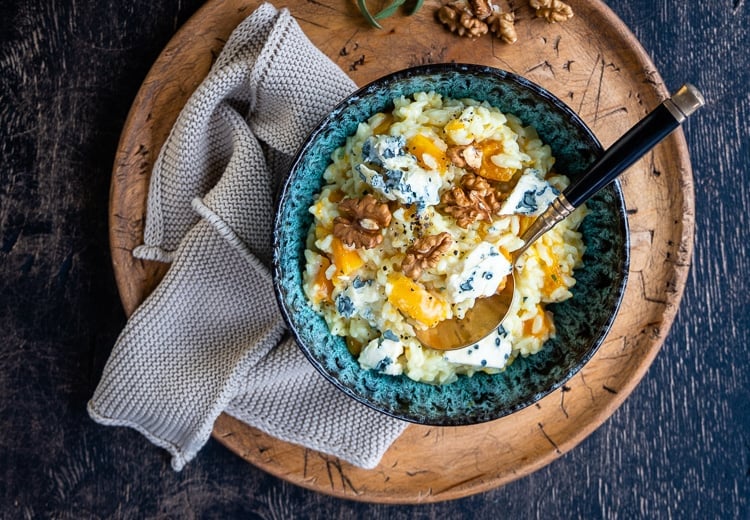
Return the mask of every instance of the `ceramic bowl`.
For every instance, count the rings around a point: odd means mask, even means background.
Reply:
[[[404,420],[422,424],[446,426],[475,424],[500,418],[532,404],[562,385],[588,362],[605,338],[618,310],[626,283],[629,261],[629,247],[626,212],[619,184],[613,183],[588,202],[589,212],[580,229],[586,245],[583,267],[575,271],[576,282],[571,299],[548,307],[554,312],[557,334],[535,355],[516,359],[504,372],[493,375],[480,373],[470,377],[460,376],[456,383],[438,386],[415,382],[404,376],[395,377],[361,369],[347,348],[345,339],[331,334],[324,320],[308,304],[302,287],[305,241],[312,218],[307,210],[323,185],[322,175],[330,160],[331,153],[353,134],[358,124],[377,112],[392,109],[392,98],[421,91],[435,91],[452,98],[470,98],[485,101],[535,127],[556,158],[556,170],[575,180],[603,151],[600,143],[579,117],[561,101],[544,89],[517,75],[489,67],[459,64],[442,64],[406,69],[381,78],[355,92],[336,107],[314,130],[298,152],[280,197],[274,232],[274,281],[281,310],[302,351],[323,376],[349,396],[379,411]]]

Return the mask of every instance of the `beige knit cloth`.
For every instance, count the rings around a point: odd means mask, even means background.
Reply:
[[[344,395],[315,371],[289,336],[276,303],[270,272],[274,198],[297,148],[319,120],[356,87],[346,75],[308,41],[289,12],[264,4],[236,28],[214,66],[182,111],[155,164],[150,185],[144,243],[133,252],[139,258],[173,262],[164,279],[130,319],[114,347],[88,409],[92,419],[103,424],[133,427],[173,455],[172,466],[179,471],[209,439],[215,418],[223,411],[280,439],[333,455],[366,469],[374,467],[407,424],[374,411]]]

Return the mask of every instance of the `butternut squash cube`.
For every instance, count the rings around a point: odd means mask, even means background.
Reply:
[[[416,157],[421,167],[429,170],[433,169],[433,165],[427,164],[423,156],[427,154],[433,158],[437,164],[437,170],[441,172],[445,171],[450,163],[450,161],[445,152],[430,138],[422,134],[417,134],[407,142],[407,150]]]
[[[312,287],[313,291],[311,298],[315,304],[325,301],[330,302],[332,301],[331,297],[333,290],[333,282],[326,277],[326,272],[331,264],[330,260],[325,256],[321,256],[321,262],[313,279]]]
[[[341,276],[349,276],[365,264],[356,249],[348,249],[338,237],[333,237],[331,244],[333,257],[332,261],[336,268],[336,273],[334,276],[334,281]]]
[[[423,286],[410,278],[400,273],[393,273],[387,278],[390,289],[388,296],[388,301],[407,317],[430,329],[448,317],[449,307],[444,299],[428,290]]]
[[[491,157],[502,153],[504,149],[502,141],[492,140],[488,140],[474,145],[482,152],[482,164],[478,172],[480,176],[484,177],[490,180],[506,182],[511,180],[515,172],[514,169],[498,166],[492,162]]]

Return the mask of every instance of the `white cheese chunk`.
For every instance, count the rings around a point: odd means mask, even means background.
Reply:
[[[375,316],[372,308],[372,304],[377,302],[380,298],[377,287],[374,286],[372,279],[364,280],[356,276],[349,285],[335,297],[335,302],[338,313],[345,318],[351,318],[357,315],[371,323],[375,322]]]
[[[362,149],[363,162],[355,167],[361,179],[388,200],[398,201],[405,205],[416,204],[421,208],[437,205],[440,201],[438,190],[443,182],[438,172],[424,170],[420,165],[415,156],[405,152],[405,139],[401,136],[378,135],[369,137],[365,142]]]
[[[499,285],[512,270],[511,262],[492,244],[487,242],[480,242],[463,260],[452,274],[448,276],[446,290],[452,301],[459,302],[471,298],[487,297],[495,293]]]
[[[403,371],[403,367],[398,363],[398,359],[403,353],[404,347],[400,340],[390,331],[386,331],[382,337],[373,340],[364,347],[359,356],[358,360],[361,368],[375,370],[381,373],[391,375],[400,375]]]
[[[540,171],[532,169],[527,169],[521,176],[516,185],[504,203],[499,212],[500,215],[506,215],[519,214],[531,216],[538,216],[543,213],[552,202],[559,195],[559,191],[542,178],[540,178]]]
[[[512,346],[508,332],[501,325],[496,331],[481,340],[477,343],[466,348],[450,351],[446,351],[443,356],[445,360],[452,363],[469,365],[481,368],[487,368],[502,369],[507,363],[511,354]]]

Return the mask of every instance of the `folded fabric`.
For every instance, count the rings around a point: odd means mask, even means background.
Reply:
[[[308,41],[288,11],[264,4],[236,28],[205,80],[190,98],[163,147],[152,172],[144,244],[133,252],[139,258],[173,262],[163,281],[131,317],[115,345],[88,408],[91,417],[102,424],[130,426],[173,454],[172,466],[179,471],[205,445],[218,414],[227,413],[275,437],[338,457],[363,468],[373,468],[407,423],[380,414],[344,395],[317,373],[288,334],[276,303],[270,272],[274,198],[296,150],[313,127],[338,102],[356,88],[348,77]]]

